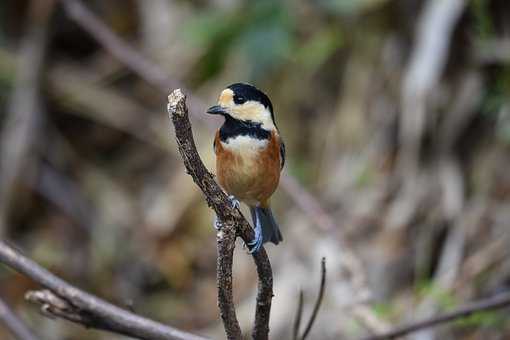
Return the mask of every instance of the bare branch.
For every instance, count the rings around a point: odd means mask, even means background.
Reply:
[[[29,277],[36,282],[47,288],[49,291],[32,292],[27,294],[27,298],[31,301],[41,303],[44,312],[48,315],[60,318],[64,318],[70,321],[81,324],[87,327],[99,329],[134,337],[141,339],[204,340],[205,338],[188,333],[142,317],[127,311],[98,298],[75,287],[51,273],[14,249],[3,241],[0,241],[0,262]]]
[[[299,330],[300,328],[303,311],[304,298],[304,294],[303,290],[300,290],[298,302],[298,307],[296,313],[296,315],[293,327],[293,335],[292,339],[295,340],[299,340]]]
[[[432,318],[424,320],[397,328],[387,333],[364,338],[363,340],[375,340],[394,339],[405,335],[414,332],[427,328],[433,327],[441,324],[469,316],[477,312],[493,310],[510,307],[510,292],[505,292],[492,297],[474,302],[454,311]]]
[[[108,48],[109,52],[116,58],[126,64],[131,65],[135,72],[139,74],[145,74],[144,79],[150,84],[161,89],[175,88],[180,85],[165,75],[165,72],[157,65],[148,61],[145,57],[125,43],[113,32],[85,6],[80,1],[72,0],[63,0],[62,2],[68,15],[82,27],[86,27],[88,32],[104,46]]]
[[[236,316],[233,302],[232,287],[232,270],[233,254],[236,236],[240,236],[245,242],[251,241],[254,236],[253,230],[238,209],[232,207],[229,199],[216,182],[213,176],[205,167],[196,149],[188,116],[188,110],[186,104],[186,96],[178,89],[172,92],[168,98],[168,112],[174,126],[178,148],[187,171],[204,194],[208,204],[215,212],[223,226],[217,234],[218,257],[217,268],[218,300],[221,315],[228,339],[241,339],[242,335]],[[263,247],[253,254],[259,279],[254,329],[252,335],[254,339],[267,339],[269,331],[269,320],[272,296],[272,269],[267,255]]]
[[[299,336],[299,332],[303,311],[304,298],[302,289],[300,292],[297,311],[296,316],[294,323],[293,330],[293,340],[305,340],[309,333],[312,327],[318,313],[323,298],[325,287],[326,277],[326,273],[325,258],[323,257],[321,261],[321,279],[317,298],[311,315],[304,332],[302,336]]]
[[[16,338],[20,340],[36,340],[38,339],[32,332],[14,312],[0,297],[0,319]]]
[[[309,321],[301,338],[301,340],[305,340],[311,330],[311,329],[316,318],[322,302],[324,294],[325,289],[326,277],[326,261],[324,257],[323,256],[321,263],[321,278],[319,290],[317,298],[311,315]]]

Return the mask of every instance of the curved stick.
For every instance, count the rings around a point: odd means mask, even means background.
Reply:
[[[300,292],[297,312],[296,317],[294,322],[293,333],[293,340],[305,340],[310,332],[318,313],[324,296],[326,281],[326,260],[324,256],[321,261],[321,277],[319,289],[318,294],[312,313],[303,333],[302,336],[299,336],[299,331],[302,317],[304,300],[304,295],[302,289]]]
[[[236,317],[232,292],[232,273],[233,253],[235,246],[235,240],[238,235],[247,243],[254,238],[254,231],[238,209],[232,207],[229,199],[216,182],[213,176],[205,167],[196,149],[194,141],[186,103],[186,98],[179,88],[168,95],[168,113],[173,123],[178,147],[187,171],[204,194],[208,204],[215,212],[218,218],[222,223],[222,228],[217,234],[218,258],[217,268],[218,302],[220,312],[228,339],[241,339],[242,335],[240,327]],[[272,271],[268,256],[263,248],[252,255],[256,266],[259,279],[254,328],[252,333],[253,339],[262,340],[268,339],[271,302],[273,294],[272,287]]]

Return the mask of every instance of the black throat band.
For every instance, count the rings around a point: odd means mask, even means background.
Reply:
[[[219,131],[219,137],[222,142],[226,142],[230,138],[234,138],[238,136],[248,136],[260,140],[269,139],[271,135],[271,132],[266,130],[261,127],[262,123],[257,123],[250,121],[242,121],[234,118],[228,115],[225,115],[225,122],[222,126]]]

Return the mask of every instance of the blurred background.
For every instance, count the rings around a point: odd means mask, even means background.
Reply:
[[[326,257],[328,271],[326,296],[310,339],[351,339],[455,309],[467,302],[510,290],[510,2],[503,0],[371,0],[260,1],[207,0],[3,1],[0,5],[0,235],[22,249],[29,256],[71,283],[117,304],[173,326],[220,339],[224,337],[216,303],[215,265],[216,249],[213,215],[182,165],[167,116],[166,97],[173,88],[182,87],[188,96],[197,148],[209,168],[214,171],[213,133],[222,122],[204,113],[225,86],[238,81],[252,83],[269,94],[275,108],[277,122],[287,147],[287,162],[279,190],[273,198],[274,213],[284,233],[284,244],[266,246],[273,265],[275,282],[270,338],[290,338],[300,288],[305,291],[305,320],[310,313],[318,289],[321,257]],[[38,288],[29,280],[0,265],[0,295],[42,339],[118,339],[122,337],[47,318],[22,299],[26,290]],[[505,339],[510,337],[509,311],[478,313],[461,321],[413,334],[409,339]],[[235,258],[234,289],[239,319],[248,335],[252,325],[257,278],[252,260],[239,240]],[[7,331],[0,323],[0,339],[11,339]]]

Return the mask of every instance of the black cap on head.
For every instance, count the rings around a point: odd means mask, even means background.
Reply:
[[[274,122],[274,116],[273,107],[271,102],[267,95],[253,85],[242,83],[236,83],[229,86],[228,85],[228,89],[231,89],[234,93],[234,101],[236,104],[240,104],[245,101],[250,101],[250,100],[259,102],[263,105],[270,111],[273,122]]]

